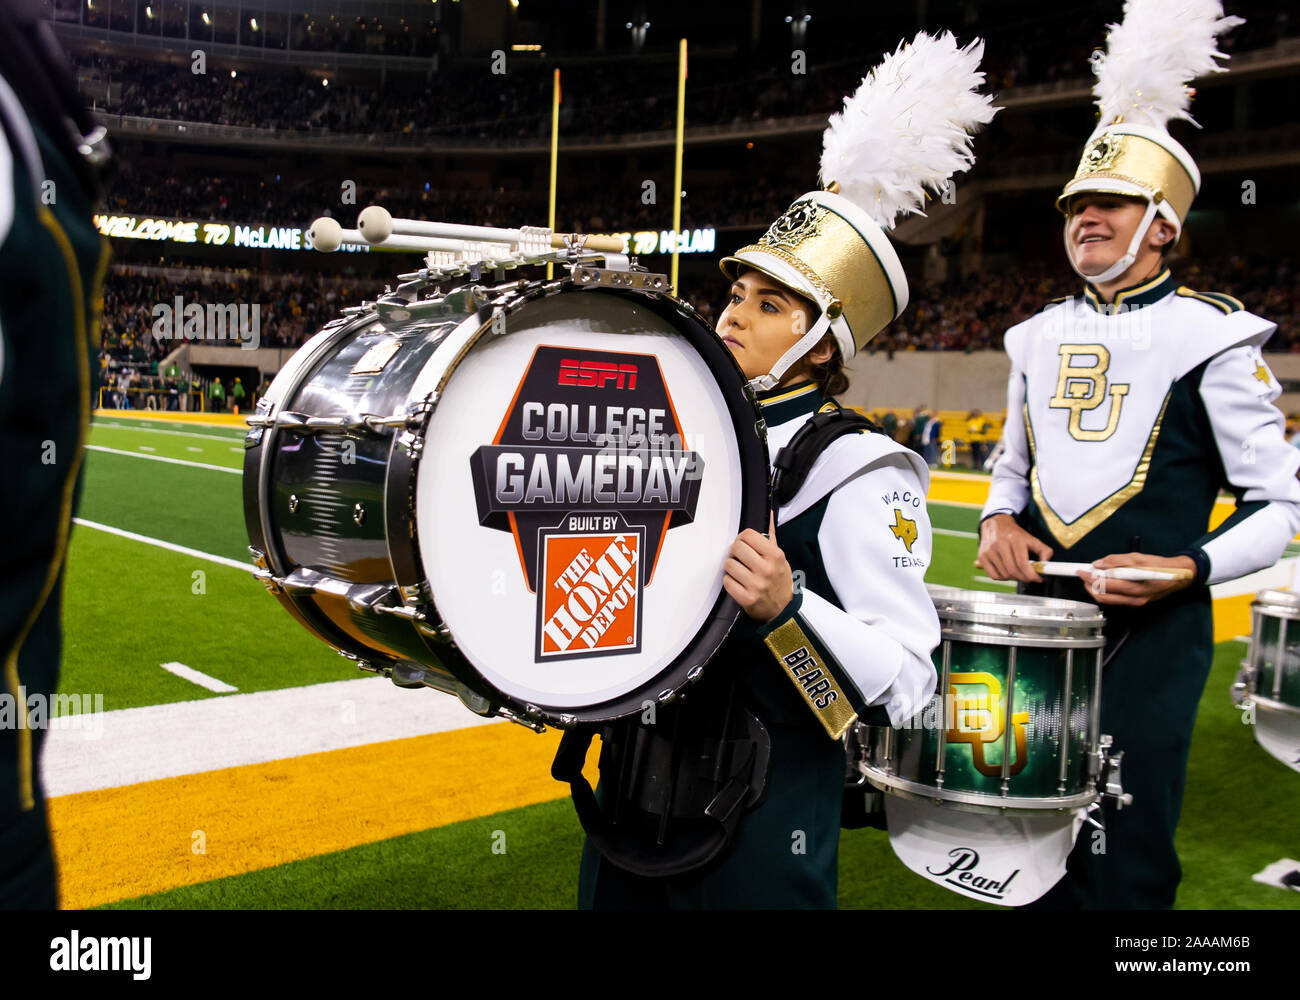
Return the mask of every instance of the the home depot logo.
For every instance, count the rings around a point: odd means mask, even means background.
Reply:
[[[541,573],[538,590],[539,620],[537,656],[539,660],[640,651],[641,642],[641,563],[645,530],[629,528],[617,515],[570,516],[560,528],[540,533]],[[567,530],[601,527],[602,531]]]
[[[509,531],[514,537],[524,582],[536,596],[535,662],[641,652],[642,592],[652,584],[667,532],[694,520],[704,479],[704,458],[690,449],[656,356],[539,345],[530,359],[493,440],[476,448],[469,459],[479,525],[490,530]]]

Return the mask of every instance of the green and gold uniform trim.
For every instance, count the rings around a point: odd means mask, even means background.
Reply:
[[[1036,455],[1037,450],[1027,403],[1024,408],[1024,417],[1031,457],[1032,469],[1030,479],[1032,496],[1049,531],[1064,547],[1071,548],[1118,510],[1122,505],[1142,491],[1145,486],[1152,458],[1172,392],[1168,392],[1165,397],[1145,447],[1129,482],[1073,521],[1067,523],[1054,511],[1046,500],[1041,485]]]
[[[48,600],[62,572],[71,527],[72,505],[79,472],[84,455],[90,412],[89,349],[98,342],[98,327],[102,303],[101,291],[109,259],[109,242],[101,239],[101,252],[91,287],[92,305],[89,325],[84,304],[84,285],[72,242],[55,216],[46,206],[39,206],[37,220],[49,233],[64,260],[72,306],[79,392],[78,413],[78,441],[62,488],[55,550],[38,596],[18,630],[14,644],[3,661],[6,686],[14,698],[17,715],[19,800],[22,811],[30,811],[35,805],[31,732],[27,720],[26,703],[17,664],[22,648]]]
[[[805,628],[798,615],[802,595],[797,594],[778,617],[759,629],[758,633],[804,701],[822,724],[830,738],[839,740],[866,707],[855,687],[844,675],[841,666],[817,638],[813,630]]]
[[[1232,296],[1223,293],[1201,292],[1189,288],[1185,286],[1179,286],[1176,290],[1176,294],[1183,297],[1192,298],[1215,307],[1226,315],[1243,310],[1244,306],[1239,300]]]
[[[1122,308],[1130,310],[1154,304],[1176,290],[1169,268],[1165,268],[1153,278],[1117,292],[1113,304],[1102,303],[1091,285],[1085,285],[1084,300],[1094,311],[1104,314],[1112,314]]]
[[[757,396],[764,420],[769,427],[776,426],[805,415],[810,415],[818,411],[826,402],[816,383],[809,381],[761,392]]]

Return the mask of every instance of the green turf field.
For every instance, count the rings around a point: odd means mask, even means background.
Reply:
[[[65,648],[61,689],[67,692],[103,691],[106,711],[218,696],[160,669],[163,662],[178,661],[249,692],[359,677],[358,671],[294,622],[246,571],[78,524],[73,530],[65,589]],[[573,906],[582,835],[570,804],[564,799],[445,826],[259,871],[113,904],[124,907],[457,907],[564,908]],[[1280,858],[1300,856],[1300,779],[1257,747],[1227,695],[1245,646],[1221,643],[1197,723],[1178,845],[1184,868],[1180,908],[1300,908],[1300,895],[1249,882],[1247,875]],[[238,476],[243,438],[241,430],[115,418],[97,420],[92,428],[79,518],[230,560],[248,560]],[[840,851],[840,906],[847,908],[991,908],[932,886],[900,866],[879,830],[844,831]],[[973,566],[977,510],[932,503],[930,513],[936,535],[929,582],[965,588],[993,588]],[[482,848],[493,831],[504,830],[510,850],[498,856]]]

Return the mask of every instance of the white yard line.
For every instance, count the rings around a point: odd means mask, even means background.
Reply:
[[[978,533],[951,529],[932,527],[933,534],[972,539],[978,539]]]
[[[238,692],[237,688],[183,664],[175,661],[161,664],[162,669],[174,675],[215,693],[231,693]]]
[[[61,726],[49,729],[41,763],[46,796],[53,797],[293,757],[499,722],[474,715],[453,697],[430,690],[403,690],[385,679],[370,677],[292,688],[74,716],[68,721],[81,720],[81,727]]]
[[[242,469],[226,467],[154,455],[145,455],[134,452],[88,444],[86,446],[87,450],[100,452],[130,457],[147,459],[172,464],[224,472],[242,476]],[[139,446],[143,449],[154,450],[145,446]]]
[[[202,453],[203,449],[193,446],[186,446],[186,450],[190,452],[198,453]]]
[[[91,425],[92,429],[100,427],[169,435],[221,440],[242,440],[243,435],[218,434],[214,433],[210,434],[188,431],[182,431],[159,428],[128,425],[114,422],[94,421]]]
[[[986,576],[976,575],[972,579],[979,583],[988,584],[1001,587],[1007,587],[1014,588],[1016,585],[1015,581],[996,581]]]
[[[251,572],[256,568],[252,564],[205,552],[125,530],[80,518],[74,518],[73,522],[78,525],[126,538],[200,559]]]

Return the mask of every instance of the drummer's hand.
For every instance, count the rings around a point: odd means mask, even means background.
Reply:
[[[783,552],[775,540],[774,514],[770,521],[769,534],[765,536],[752,529],[746,529],[734,540],[724,567],[723,588],[741,607],[749,617],[764,623],[773,620],[792,601],[794,592],[792,572]]]
[[[1010,514],[994,514],[980,524],[980,541],[977,562],[994,580],[1015,580],[1025,582],[1041,582],[1041,576],[1030,566],[1030,558],[1037,560],[1049,560],[1053,552],[1052,548],[1019,526]]]
[[[1093,566],[1099,568],[1127,566],[1166,570],[1189,569],[1193,575],[1191,579],[1177,580],[1130,581],[1095,576],[1084,571],[1078,573],[1088,586],[1089,591],[1099,604],[1141,606],[1160,599],[1194,584],[1197,568],[1194,560],[1187,556],[1161,557],[1139,553],[1111,554],[1093,562]]]

